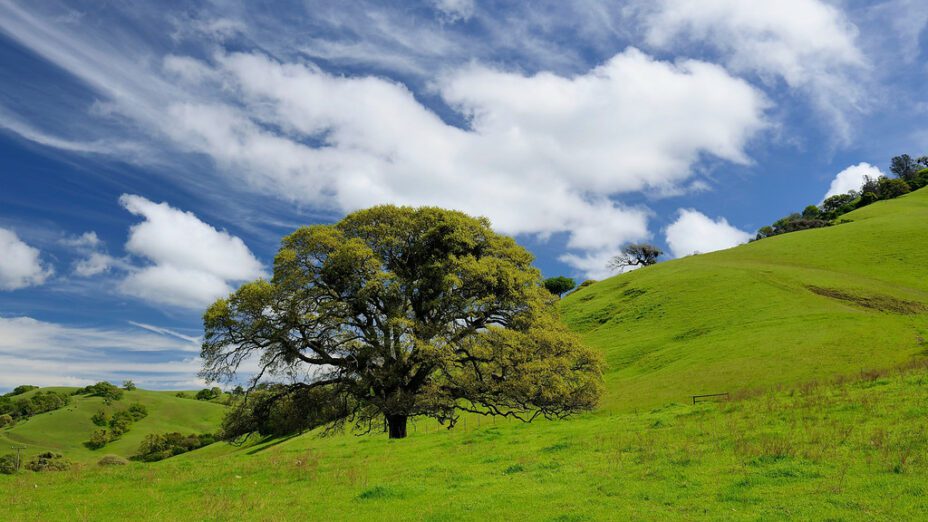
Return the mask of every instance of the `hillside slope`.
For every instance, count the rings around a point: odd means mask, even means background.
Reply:
[[[785,234],[727,250],[670,261],[607,279],[569,295],[562,302],[563,319],[591,345],[604,351],[608,362],[606,410],[626,410],[688,400],[690,395],[794,383],[868,368],[893,366],[926,351],[928,334],[928,189],[893,200],[880,202],[843,216],[849,222],[826,228]]]
[[[175,397],[175,392],[137,390],[126,392],[121,400],[115,402],[108,409],[123,409],[134,403],[144,404],[148,411],[148,416],[131,425],[130,431],[118,439],[97,450],[89,449],[83,445],[99,427],[93,424],[91,418],[98,410],[106,408],[101,397],[71,396],[71,404],[61,409],[37,415],[19,423],[14,427],[0,430],[0,444],[7,453],[10,446],[27,446],[23,453],[30,455],[49,450],[64,454],[69,459],[76,462],[95,462],[105,454],[114,454],[126,457],[134,455],[144,436],[151,433],[180,432],[185,434],[196,433],[213,433],[219,428],[226,407],[215,403]],[[69,393],[75,388],[43,388]]]

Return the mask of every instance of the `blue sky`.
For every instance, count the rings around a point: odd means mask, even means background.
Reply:
[[[606,261],[629,241],[652,241],[674,256],[725,248],[747,240],[758,227],[883,171],[894,154],[922,155],[928,149],[926,79],[928,5],[916,0],[872,2],[805,0],[751,3],[738,0],[518,3],[453,0],[415,2],[68,2],[0,2],[0,390],[24,383],[65,384],[132,378],[143,387],[195,387],[201,310],[210,302],[247,280],[267,275],[280,237],[302,224],[335,221],[349,211],[380,203],[446,206],[485,216],[534,252],[545,275],[604,278]]]

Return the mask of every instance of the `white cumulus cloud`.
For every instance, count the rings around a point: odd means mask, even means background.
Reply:
[[[647,42],[659,48],[680,50],[695,42],[707,43],[722,53],[727,66],[735,71],[754,73],[765,79],[780,80],[809,96],[813,103],[829,117],[844,140],[851,131],[846,114],[863,109],[864,94],[859,73],[868,69],[868,62],[856,42],[858,30],[839,8],[819,0],[784,0],[757,2],[738,0],[661,0],[644,3]]]
[[[0,290],[15,290],[31,286],[40,285],[53,274],[52,268],[43,264],[40,258],[40,251],[22,241],[14,231],[4,228],[0,228]]]
[[[850,166],[838,173],[832,181],[828,190],[823,199],[836,195],[859,190],[867,177],[874,178],[878,178],[884,175],[879,168],[865,162]]]
[[[264,274],[263,267],[240,238],[206,224],[192,213],[176,209],[165,203],[156,203],[136,195],[123,195],[119,202],[131,213],[143,217],[145,221],[131,226],[126,251],[151,261],[150,265],[135,270],[122,281],[120,287],[123,292],[152,302],[190,308],[202,308],[215,299],[231,291],[230,283],[256,278]]]
[[[714,220],[698,211],[691,209],[679,209],[677,220],[666,228],[666,241],[674,257],[682,257],[696,253],[705,253],[730,248],[749,241],[752,235],[729,224],[725,218]]]
[[[497,229],[507,234],[568,234],[568,247],[581,256],[596,255],[647,235],[647,210],[619,205],[607,196],[625,192],[673,189],[693,176],[692,166],[703,154],[745,164],[747,140],[765,127],[766,100],[760,92],[714,65],[692,60],[671,65],[631,48],[581,76],[567,77],[544,72],[531,76],[474,65],[443,76],[434,85],[446,102],[469,120],[466,130],[447,124],[417,100],[403,85],[375,77],[336,77],[306,65],[280,63],[258,54],[220,55],[212,66],[224,85],[236,85],[245,110],[223,104],[175,104],[168,108],[170,132],[175,142],[212,157],[226,170],[244,175],[249,184],[291,199],[344,213],[379,203],[442,206],[489,217]]]

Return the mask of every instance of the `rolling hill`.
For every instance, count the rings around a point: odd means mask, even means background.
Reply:
[[[123,398],[107,408],[101,397],[73,396],[69,405],[61,409],[37,415],[19,423],[11,428],[0,430],[0,449],[6,450],[12,446],[25,446],[24,455],[31,455],[46,451],[61,453],[75,462],[94,463],[106,454],[114,454],[128,458],[135,454],[142,439],[149,433],[181,432],[185,434],[194,433],[215,432],[227,408],[217,403],[177,397],[175,392],[135,390],[125,392]],[[119,409],[127,407],[134,403],[140,403],[148,409],[148,416],[132,424],[129,432],[98,450],[89,449],[83,445],[99,427],[93,424],[91,417],[101,409]],[[21,395],[24,398],[43,389],[69,393],[76,388],[44,388]]]
[[[844,223],[826,228],[780,235],[724,251],[673,260],[602,281],[572,293],[562,301],[563,319],[591,345],[604,351],[608,362],[606,409],[627,410],[685,400],[690,395],[789,384],[901,363],[928,349],[928,203],[928,191],[921,190],[895,200],[879,202],[843,216]]]
[[[304,436],[251,442],[240,448],[220,443],[158,463],[106,468],[84,465],[67,472],[0,476],[0,488],[9,494],[3,504],[13,520],[78,519],[360,519],[477,520],[519,518],[534,520],[666,519],[767,520],[813,519],[852,520],[925,519],[928,512],[928,292],[928,189],[846,214],[843,224],[773,237],[725,251],[673,260],[602,281],[567,296],[562,302],[563,318],[592,346],[604,351],[609,365],[602,405],[596,412],[564,421],[527,424],[471,418],[451,432],[423,420],[410,427],[410,438],[392,442],[384,436]],[[53,447],[82,462],[91,462],[79,445],[92,428],[88,419],[98,405],[80,402],[69,409],[40,415],[0,435],[7,440],[32,440],[36,447]],[[199,431],[218,421],[222,407],[157,392],[136,392],[151,413],[126,436],[142,435],[149,420],[158,431]],[[690,404],[690,394],[733,392],[731,401]]]

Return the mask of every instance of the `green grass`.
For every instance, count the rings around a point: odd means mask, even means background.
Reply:
[[[693,256],[663,263],[600,282],[564,297],[562,307],[564,319],[592,346],[605,352],[609,368],[604,409],[623,411],[684,400],[691,395],[799,382],[874,367],[887,367],[904,362],[928,349],[928,334],[928,189],[890,201],[880,202],[842,217],[853,221],[827,228],[781,235],[725,251]]]
[[[672,518],[731,520],[913,520],[928,517],[928,372],[921,370],[868,375],[861,379],[772,392],[733,402],[670,405],[639,413],[595,414],[564,422],[469,424],[468,430],[416,432],[403,441],[390,441],[382,436],[319,438],[309,435],[237,449],[219,444],[155,464],[132,463],[120,469],[85,467],[66,472],[0,477],[5,512],[11,520],[88,519],[315,520],[475,520],[519,518],[529,520],[652,520]]]
[[[208,520],[355,519],[479,520],[519,518],[528,520],[693,519],[730,520],[905,520],[928,519],[928,313],[928,189],[843,216],[851,222],[824,229],[786,234],[726,251],[674,260],[597,283],[562,300],[564,319],[607,358],[606,395],[598,411],[565,421],[524,424],[472,417],[451,432],[424,421],[410,427],[410,438],[392,442],[383,435],[318,437],[312,434],[255,443],[243,448],[219,443],[163,462],[102,469],[94,465],[96,455],[80,445],[93,428],[88,419],[99,405],[77,402],[70,410],[40,415],[0,435],[4,439],[31,437],[34,447],[58,449],[81,464],[70,472],[0,476],[1,510],[11,520],[86,519]],[[221,406],[150,392],[135,392],[149,400],[150,414],[125,437],[141,436],[147,431],[207,431],[219,421]],[[730,391],[736,400],[692,405],[689,395]],[[903,365],[907,370],[861,371]],[[137,443],[125,442],[128,455]]]
[[[135,390],[124,394],[122,399],[107,407],[101,397],[72,396],[70,405],[58,410],[35,416],[8,429],[0,429],[0,451],[6,454],[10,446],[27,446],[23,453],[28,456],[50,450],[57,452],[76,462],[95,462],[105,454],[113,454],[129,457],[135,454],[140,442],[146,434],[169,432],[195,433],[214,432],[224,415],[225,407],[215,403],[175,397],[175,392]],[[119,410],[137,402],[145,405],[149,411],[147,417],[131,425],[130,431],[117,440],[98,450],[90,450],[82,444],[89,439],[92,432],[100,428],[92,423],[91,418],[99,409]],[[42,388],[69,393],[76,388]],[[22,395],[28,398],[34,391]]]

